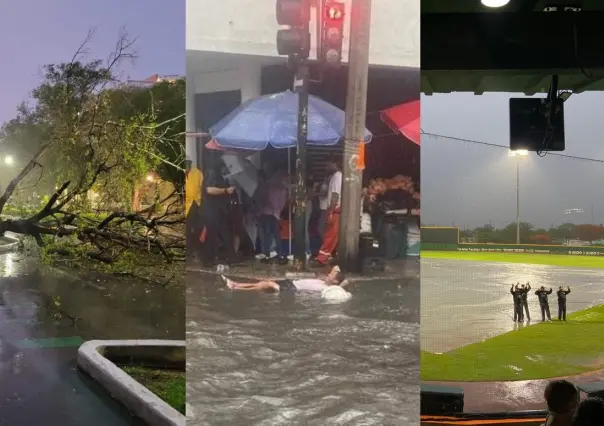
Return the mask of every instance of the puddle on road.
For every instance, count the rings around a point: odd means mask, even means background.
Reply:
[[[80,273],[57,270],[15,253],[0,254],[0,383],[0,418],[15,426],[48,423],[48,419],[61,419],[64,426],[80,425],[103,426],[109,424],[116,426],[139,425],[139,421],[134,419],[95,383],[78,372],[76,365],[77,348],[85,340],[143,338],[184,339],[184,289],[155,287],[146,283],[107,278],[91,273],[84,276]]]

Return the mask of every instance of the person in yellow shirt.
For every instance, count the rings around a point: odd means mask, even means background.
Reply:
[[[197,203],[197,207],[201,207],[202,197],[203,173],[196,167],[192,167],[192,160],[186,160],[186,214],[188,218],[188,216],[193,203]]]
[[[203,173],[197,167],[193,167],[191,160],[186,160],[186,180],[185,184],[186,196],[186,210],[187,242],[187,251],[194,256],[200,252],[200,236],[203,228],[202,215],[202,197]]]

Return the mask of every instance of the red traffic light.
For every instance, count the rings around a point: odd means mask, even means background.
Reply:
[[[324,16],[321,41],[321,54],[323,62],[330,66],[337,66],[341,63],[342,57],[342,46],[344,34],[345,3],[329,0],[325,2],[324,11]]]
[[[341,21],[344,19],[344,15],[345,5],[342,3],[332,1],[325,3],[325,19],[332,21]]]

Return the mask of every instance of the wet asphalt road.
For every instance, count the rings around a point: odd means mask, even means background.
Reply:
[[[184,338],[184,301],[182,292],[155,289],[141,284],[129,285],[123,281],[113,282],[97,277],[78,278],[76,274],[66,273],[43,267],[16,254],[0,254],[0,425],[21,426],[39,425],[52,426],[108,425],[115,426],[142,425],[91,380],[76,368],[77,347],[84,341],[99,338]]]
[[[411,425],[419,424],[417,409],[419,402],[419,280],[354,284],[351,290],[354,298],[343,304],[328,305],[315,295],[285,296],[231,292],[220,289],[214,277],[190,272],[187,277],[187,365],[189,416],[187,424],[192,426],[213,425]]]
[[[569,313],[595,305],[604,303],[604,270],[577,268],[568,268],[545,265],[536,265],[501,263],[491,263],[444,259],[421,259],[421,349],[427,351],[441,353],[509,331],[514,330],[512,297],[509,291],[511,284],[530,282],[533,289],[528,299],[530,312],[533,322],[541,320],[539,304],[534,292],[538,286],[552,287],[555,291],[549,298],[552,319],[557,315],[556,289],[560,286],[571,286],[572,293],[568,296],[567,307]]]

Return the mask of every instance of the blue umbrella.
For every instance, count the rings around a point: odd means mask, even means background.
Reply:
[[[210,134],[218,145],[226,148],[256,150],[264,150],[269,144],[277,148],[288,148],[295,147],[297,143],[298,109],[298,94],[291,91],[287,91],[276,94],[263,96],[246,101],[210,129]],[[337,144],[344,136],[345,116],[343,111],[315,96],[310,95],[309,99],[308,120],[308,144],[328,146]],[[368,144],[373,136],[366,128],[364,142]]]

